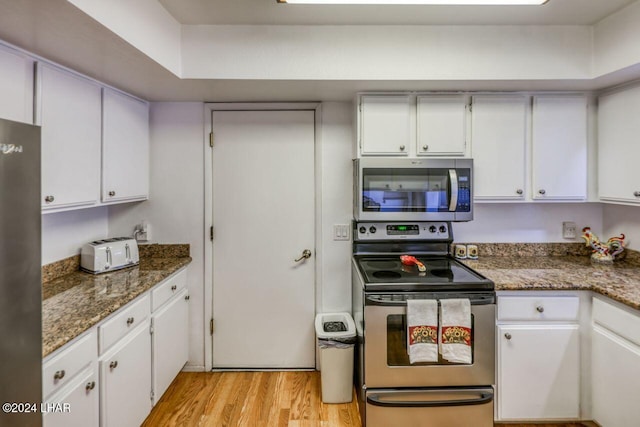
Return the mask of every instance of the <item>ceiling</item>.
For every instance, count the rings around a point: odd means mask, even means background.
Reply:
[[[131,45],[75,7],[68,0],[0,0],[0,39],[62,65],[150,101],[214,101],[221,102],[270,101],[350,101],[357,91],[443,90],[589,90],[613,86],[640,76],[640,64],[594,79],[565,81],[551,80],[529,81],[424,81],[381,81],[377,80],[351,81],[180,79]],[[275,0],[160,0],[169,7],[176,7],[181,10],[180,14],[196,14],[193,22],[264,23],[304,22],[295,20],[298,12],[288,13],[288,6],[275,4]],[[571,23],[598,20],[633,1],[629,0],[551,0],[542,8],[552,7],[554,18],[548,17],[546,23]],[[478,7],[457,9],[460,15],[450,19],[461,19],[465,16],[476,24],[490,21],[487,13],[470,12]],[[508,8],[504,15],[494,17],[492,22],[508,22],[514,25],[515,14],[524,19],[523,9]],[[306,19],[317,23],[327,21],[330,16],[326,14],[309,13],[309,9],[299,9]],[[356,16],[340,13],[340,22],[365,23],[365,13]],[[440,15],[438,23],[447,24],[454,22],[443,18],[445,12],[450,13],[453,9],[449,7],[434,9],[432,19]],[[401,12],[374,14],[387,16],[391,19],[410,18],[406,9],[398,8]],[[563,5],[572,6],[581,13],[568,14]],[[278,11],[279,21],[274,16],[274,10]],[[179,14],[181,22],[187,18]]]
[[[386,25],[591,25],[634,2],[634,0],[550,0],[542,6],[431,6],[393,5],[377,6],[279,4],[274,0],[158,0],[173,17],[182,24],[199,25]]]

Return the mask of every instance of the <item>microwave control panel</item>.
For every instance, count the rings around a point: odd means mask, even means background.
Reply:
[[[459,172],[458,181],[458,198],[457,203],[456,212],[469,212],[471,209],[471,181],[468,169]]]

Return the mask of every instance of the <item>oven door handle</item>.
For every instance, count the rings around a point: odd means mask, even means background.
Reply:
[[[456,169],[449,169],[449,174],[450,186],[451,190],[450,195],[449,212],[455,212],[457,208],[458,198],[458,192],[459,190],[457,173]]]
[[[395,301],[391,300],[385,300],[374,297],[368,296],[366,298],[366,305],[389,306],[393,306],[400,307],[405,306],[405,308],[407,304],[405,300],[401,300]]]
[[[367,403],[375,406],[388,407],[438,407],[459,406],[480,405],[492,402],[494,396],[492,391],[488,390],[446,390],[446,394],[452,394],[461,393],[468,394],[473,391],[479,395],[477,397],[469,399],[430,400],[385,400],[384,396],[392,396],[399,392],[381,393],[374,393],[366,396]],[[434,395],[439,394],[435,391]]]
[[[495,294],[479,295],[470,296],[468,295],[455,295],[443,293],[426,296],[422,299],[436,299],[440,300],[446,298],[465,298],[469,299],[472,305],[486,305],[495,304]],[[406,307],[407,303],[406,300],[391,300],[379,298],[375,296],[365,296],[365,305],[372,306],[404,307]]]

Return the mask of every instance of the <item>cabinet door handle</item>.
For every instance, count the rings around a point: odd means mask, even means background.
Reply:
[[[504,336],[507,340],[511,340],[512,336],[510,333],[505,333]]]
[[[188,295],[187,295],[183,298],[187,301],[191,300],[190,299],[190,296]]]
[[[112,190],[113,191],[109,191],[108,194],[110,197],[114,197],[116,194],[116,192]]]
[[[542,306],[537,306],[536,309],[539,313],[543,313],[544,311],[544,307]]]
[[[44,200],[45,200],[46,203],[52,203],[54,200],[55,199],[53,195],[49,195],[47,196],[46,196]]]
[[[424,150],[422,151],[428,151],[429,146],[427,145],[423,145],[422,149]]]
[[[127,324],[127,326],[131,326],[134,322],[134,317],[129,317],[126,322]]]
[[[66,373],[65,370],[59,370],[54,373],[54,380],[57,381],[63,379]]]
[[[404,151],[405,149],[405,145],[400,145],[399,147],[400,151]]]
[[[636,191],[633,193],[635,197],[640,197],[640,191]]]
[[[177,285],[173,285],[172,287],[171,285],[171,290],[173,291],[177,290]]]
[[[538,193],[542,195],[546,194],[546,191],[543,189],[541,189],[537,192],[540,192]]]
[[[517,189],[516,192],[518,195],[522,195],[523,194],[523,190],[521,189]]]
[[[109,368],[113,370],[114,369],[118,366],[118,362],[116,361],[111,361],[109,365]]]
[[[86,384],[85,389],[87,392],[94,389],[96,384],[95,385],[95,381],[91,381]]]

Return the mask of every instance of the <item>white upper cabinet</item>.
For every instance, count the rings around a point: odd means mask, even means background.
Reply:
[[[33,122],[33,99],[34,77],[34,61],[26,56],[22,55],[18,52],[0,45],[0,95],[0,118],[32,124]]]
[[[417,155],[435,155],[464,156],[466,149],[466,136],[467,96],[459,95],[431,95],[417,97],[417,130],[416,151]]]
[[[149,188],[149,109],[147,103],[105,87],[103,95],[103,159],[102,182],[102,199],[103,203],[122,201],[144,200],[148,198]]]
[[[472,157],[474,161],[474,192],[476,200],[523,200],[525,196],[526,172],[526,135],[527,131],[528,97],[519,95],[482,95],[472,97],[472,126],[471,139]]]
[[[411,114],[412,108],[410,95],[367,95],[360,98],[360,154],[365,155],[389,155],[407,156],[414,140],[411,122]]]
[[[534,97],[532,119],[532,199],[569,200],[585,200],[587,196],[587,100],[585,96],[574,96],[564,95],[552,96],[543,95]]]
[[[94,205],[98,202],[100,187],[101,102],[101,87],[95,83],[76,75],[38,62],[36,108],[36,124],[41,125],[42,163],[42,209],[52,209]]]
[[[640,157],[640,145],[637,138],[640,133],[640,87],[636,87],[601,96],[598,105],[598,159],[599,197],[601,201],[628,204],[640,204],[640,168],[637,161]]]

